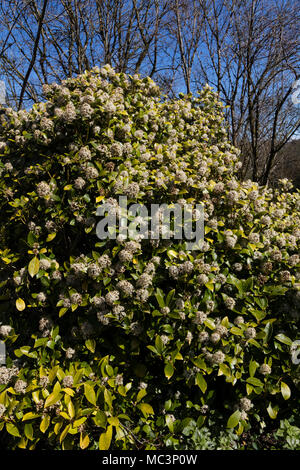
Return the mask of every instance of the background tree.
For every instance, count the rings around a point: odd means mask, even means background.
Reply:
[[[226,106],[226,117],[228,124],[228,133],[232,143],[240,148],[243,164],[240,175],[242,179],[250,177],[261,184],[271,181],[283,160],[289,158],[286,144],[299,135],[300,123],[298,109],[292,102],[293,86],[300,74],[299,67],[299,10],[296,0],[155,0],[151,2],[146,0],[2,0],[0,7],[0,53],[1,79],[6,83],[8,104],[14,108],[28,107],[42,99],[42,84],[57,81],[80,74],[96,65],[110,64],[118,71],[132,74],[137,73],[151,76],[169,97],[176,97],[180,91],[195,92],[207,83],[215,89]]]

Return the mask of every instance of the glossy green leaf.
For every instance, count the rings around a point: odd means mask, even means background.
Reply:
[[[276,419],[278,413],[278,409],[275,407],[273,408],[270,402],[267,408],[267,411],[271,419]]]
[[[84,394],[88,401],[92,404],[96,406],[96,396],[95,392],[93,388],[90,384],[86,383],[84,385]]]
[[[142,403],[138,405],[140,409],[146,418],[149,414],[154,414],[154,411],[151,405],[146,403]]]
[[[18,429],[14,424],[9,422],[10,423],[6,423],[6,428],[7,432],[13,436],[17,437],[21,437],[20,433]]]
[[[36,257],[34,257],[30,262],[28,266],[28,271],[31,277],[33,277],[38,273],[39,269],[39,267],[40,263],[38,258]]]
[[[164,368],[164,373],[168,380],[173,376],[174,372],[174,368],[172,364],[171,363],[167,363]]]
[[[33,440],[33,433],[34,435],[33,427],[31,423],[26,423],[24,427],[24,433],[27,439],[32,440]]]
[[[286,383],[282,382],[281,383],[281,393],[284,399],[287,400],[289,399],[291,395],[291,391],[289,387]]]
[[[198,372],[196,375],[196,383],[199,387],[203,394],[204,393],[205,393],[207,389],[207,383],[202,374]]]
[[[100,435],[99,442],[99,450],[108,450],[110,447],[112,438],[112,434],[113,426],[111,425],[110,424],[107,428],[106,432],[105,432]]]
[[[237,426],[240,420],[240,418],[241,414],[239,410],[236,410],[229,418],[227,422],[227,428],[233,428]]]
[[[26,305],[23,299],[19,298],[16,301],[16,307],[18,311],[23,311],[26,307]]]
[[[277,335],[276,334],[275,339],[276,339],[282,343],[287,345],[290,346],[292,345],[292,340],[288,337],[285,335],[281,333]]]

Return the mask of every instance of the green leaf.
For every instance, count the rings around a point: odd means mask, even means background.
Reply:
[[[89,349],[93,354],[95,351],[96,345],[96,341],[93,339],[89,339],[85,341],[85,344],[88,350]]]
[[[46,239],[46,242],[50,242],[51,241],[56,237],[56,232],[52,233],[49,233]]]
[[[59,401],[62,396],[63,395],[59,392],[52,392],[46,399],[44,407],[46,407],[45,408],[54,404],[58,402],[56,401]]]
[[[207,384],[202,374],[198,372],[196,375],[196,380],[195,378],[196,383],[199,387],[203,394],[204,394],[207,388]]]
[[[171,433],[172,432],[174,431],[174,421],[172,416],[167,414],[165,417],[166,424],[168,427]]]
[[[61,433],[60,437],[59,441],[60,439],[60,443],[62,443],[68,433],[71,426],[69,423],[65,428],[63,432]]]
[[[173,299],[175,294],[175,289],[171,290],[168,294],[166,298],[166,305],[169,306],[169,305]]]
[[[120,422],[118,418],[119,417],[109,417],[108,419],[108,423],[113,426],[115,427],[119,427],[120,426]]]
[[[80,448],[83,450],[87,448],[90,442],[90,438],[89,438],[88,434],[81,432],[80,435]]]
[[[73,419],[75,416],[75,409],[73,404],[71,400],[70,400],[67,407],[68,408],[68,412],[71,419]]]
[[[276,419],[278,411],[278,408],[272,408],[272,406],[270,402],[267,409],[267,411],[271,419]]]
[[[140,406],[139,407],[142,412],[146,418],[149,414],[154,414],[154,411],[151,405],[146,403],[142,403],[138,405]]]
[[[248,343],[253,345],[259,349],[262,349],[262,346],[254,339],[252,338],[248,340]]]
[[[227,428],[233,428],[237,426],[239,422],[241,414],[239,410],[236,410],[229,418],[227,424]]]
[[[213,292],[214,290],[214,285],[212,281],[208,282],[205,284],[205,286],[206,288]]]
[[[155,341],[155,347],[158,353],[161,354],[162,354],[164,347],[164,345],[162,341],[160,336],[158,335],[157,334]]]
[[[155,296],[159,305],[161,308],[165,307],[164,297],[163,292],[161,289],[157,288]]]
[[[231,369],[227,365],[222,363],[221,365],[220,363],[219,370],[226,376],[231,377],[232,373],[231,375]]]
[[[61,317],[67,312],[68,308],[66,307],[62,307],[59,311],[59,317]]]
[[[31,277],[33,277],[38,273],[39,269],[39,265],[40,263],[38,258],[36,257],[34,257],[30,262],[28,266],[28,271]]]
[[[164,370],[165,376],[167,377],[168,381],[172,376],[174,372],[174,368],[172,364],[171,363],[167,363],[165,366]]]
[[[23,311],[26,307],[26,305],[23,299],[19,298],[16,301],[16,307],[18,311]]]
[[[291,395],[291,391],[289,387],[286,383],[282,382],[281,383],[281,392],[284,399],[287,400],[289,399]]]
[[[250,361],[249,368],[249,373],[252,378],[255,374],[257,368],[259,364],[255,361],[251,359]]]
[[[136,400],[137,403],[141,401],[147,393],[148,392],[144,389],[142,389],[138,392]]]
[[[112,438],[112,434],[113,426],[111,425],[110,424],[107,428],[106,432],[105,432],[100,435],[99,442],[99,450],[108,450],[110,446]]]
[[[80,418],[74,421],[73,424],[74,428],[78,427],[79,426],[84,423],[87,419],[87,417],[84,417]]]
[[[172,259],[172,258],[176,258],[178,255],[178,254],[175,250],[171,249],[167,251],[168,257]]]
[[[50,424],[50,415],[47,414],[42,420],[40,424],[40,429],[42,433],[45,433],[48,428]]]
[[[273,329],[272,323],[270,322],[268,322],[265,327],[264,330],[265,333],[264,344],[267,344],[270,339],[272,335]]]
[[[6,429],[8,433],[16,437],[21,437],[21,436],[17,427],[12,423],[6,423]]]
[[[208,319],[205,320],[204,325],[208,327],[209,329],[214,330],[216,327],[214,322],[212,321],[214,320],[212,320],[208,318]]]
[[[203,425],[205,421],[206,417],[201,415],[200,415],[197,420],[197,428],[201,428]]]
[[[27,237],[27,243],[30,244],[28,245],[32,247],[33,245],[37,240],[37,239],[33,232],[29,232],[28,236]]]
[[[95,406],[96,406],[96,397],[95,392],[93,388],[90,384],[86,383],[84,385],[84,394],[88,401]]]
[[[104,398],[105,404],[106,402],[111,409],[112,406],[112,398],[111,394],[109,390],[105,388],[104,393]]]
[[[27,413],[23,416],[22,421],[24,421],[34,419],[40,417],[39,415],[32,412],[29,412]]]
[[[287,345],[290,346],[292,345],[292,340],[288,337],[285,335],[281,333],[277,335],[276,334],[275,339],[276,339],[282,343]]]
[[[101,427],[106,428],[107,420],[106,414],[103,411],[99,410],[96,414],[94,418],[94,421],[96,425]]]
[[[230,333],[235,334],[233,335],[243,336],[243,333],[241,329],[237,327],[233,327],[230,329]]]
[[[26,423],[24,427],[24,433],[27,439],[28,438],[29,440],[33,440],[33,427],[31,423]]]
[[[247,383],[248,383],[256,387],[262,387],[264,386],[263,382],[261,382],[258,378],[252,377],[248,378],[247,379]]]

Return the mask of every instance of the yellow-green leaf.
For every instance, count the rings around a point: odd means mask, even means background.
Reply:
[[[52,392],[47,398],[44,406],[45,408],[54,404],[58,401],[59,401],[62,395],[60,392]]]
[[[31,277],[33,277],[38,273],[39,269],[39,267],[40,263],[38,258],[36,257],[34,257],[30,262],[28,266],[28,271]]]
[[[165,366],[164,371],[165,375],[169,381],[170,377],[171,378],[174,373],[174,368],[172,364],[171,363],[167,363]]]
[[[68,308],[66,307],[62,307],[59,311],[59,317],[61,317],[67,312]]]
[[[231,377],[231,371],[229,367],[225,364],[220,364],[219,369],[225,376]]]
[[[93,339],[89,339],[85,341],[85,344],[88,350],[89,349],[93,354],[95,351],[96,345],[96,341]]]
[[[46,239],[46,242],[50,242],[51,241],[56,237],[56,233],[54,231],[53,233],[49,233]]]
[[[227,424],[227,428],[232,428],[236,427],[239,422],[241,414],[239,410],[236,410],[229,418]]]
[[[120,426],[120,423],[118,418],[116,417],[112,417],[108,418],[108,423],[112,425],[113,426],[117,427]]]
[[[197,373],[196,378],[196,383],[199,387],[203,394],[205,392],[207,388],[207,384],[202,374],[201,373]]]
[[[63,422],[61,421],[57,423],[56,423],[54,427],[54,431],[57,436],[63,424]]]
[[[49,426],[50,422],[50,415],[45,415],[45,416],[42,420],[40,426],[40,428],[41,432],[45,433]]]
[[[90,403],[96,406],[96,396],[93,388],[90,384],[86,383],[84,385],[84,392],[85,396]]]
[[[65,388],[63,388],[62,391],[63,391],[68,395],[72,397],[75,395],[75,391],[74,390],[67,387]]]
[[[82,417],[78,419],[73,422],[73,427],[75,427],[75,428],[79,426],[84,423],[87,419],[87,417],[83,416],[85,417]]]
[[[39,417],[39,415],[32,412],[29,412],[27,413],[23,416],[22,421],[24,421],[37,418]]]
[[[276,419],[278,411],[278,409],[272,407],[271,403],[269,403],[267,410],[268,413],[271,419]]]
[[[282,382],[281,383],[281,392],[284,399],[287,400],[289,399],[291,395],[291,391],[289,387],[286,383]]]
[[[139,407],[144,415],[146,418],[148,414],[154,414],[154,411],[151,405],[146,403],[141,403],[139,406]]]
[[[17,427],[12,423],[6,423],[6,429],[8,433],[16,437],[21,437],[21,436]]]
[[[24,427],[24,433],[27,439],[28,438],[29,440],[33,440],[33,427],[31,423],[26,423]]]
[[[96,425],[101,427],[106,428],[107,420],[107,418],[104,412],[100,410],[98,410],[94,418],[93,419]]]
[[[69,430],[71,426],[72,425],[68,424],[63,431],[60,436],[60,443],[62,443],[62,442],[65,438],[68,433]]]
[[[176,258],[178,256],[178,252],[174,251],[176,250],[171,249],[167,251],[168,256],[171,258]]]
[[[112,438],[112,434],[113,426],[111,425],[110,424],[107,428],[106,432],[105,432],[100,435],[99,442],[99,450],[108,450],[110,446]]]
[[[138,392],[136,401],[138,402],[142,400],[141,399],[147,394],[147,391],[144,389],[142,389]]]
[[[26,307],[26,305],[23,299],[19,298],[16,301],[16,307],[18,311],[23,311]]]
[[[112,407],[112,398],[111,394],[109,390],[105,388],[104,393],[104,399],[105,403],[107,403],[109,407]]]
[[[88,446],[90,442],[90,440],[88,434],[84,433],[80,433],[80,448],[82,449],[86,449]]]
[[[213,282],[207,282],[205,285],[206,288],[213,292],[214,290],[214,286]]]
[[[71,419],[75,417],[75,409],[73,404],[71,400],[70,401],[68,404],[68,411],[69,415],[71,418]]]

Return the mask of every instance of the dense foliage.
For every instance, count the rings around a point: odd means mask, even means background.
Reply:
[[[1,116],[0,146],[1,158],[0,208],[1,212],[0,333],[7,350],[7,364],[0,367],[0,440],[8,448],[53,449],[108,449],[203,448],[218,428],[215,448],[236,448],[238,440],[252,429],[262,432],[283,421],[278,436],[298,427],[288,424],[296,410],[299,396],[299,367],[291,358],[291,343],[299,338],[299,282],[300,198],[287,181],[274,190],[249,181],[240,183],[235,175],[239,167],[238,151],[227,141],[221,104],[208,86],[195,97],[182,95],[176,101],[165,100],[152,79],[115,73],[108,65],[64,82],[45,87],[46,102],[36,105],[29,111],[6,110]],[[130,202],[155,203],[203,203],[205,214],[205,238],[200,250],[188,251],[183,240],[130,240],[122,238],[101,240],[96,235],[96,208],[105,201],[110,201],[112,211],[119,211],[118,195],[126,195]]]

